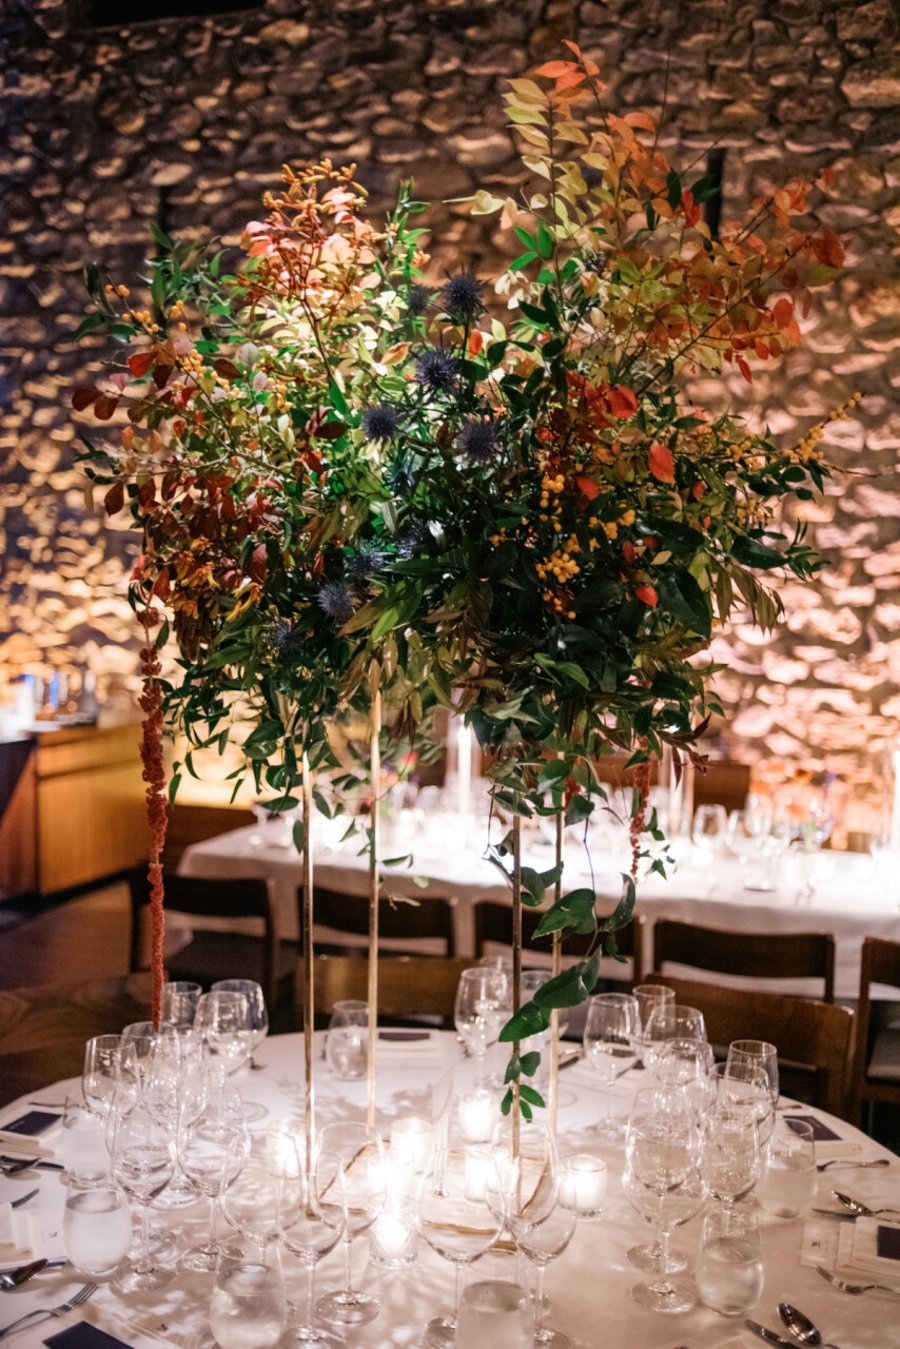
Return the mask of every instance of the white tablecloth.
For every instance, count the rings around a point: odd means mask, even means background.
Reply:
[[[701,1307],[679,1316],[654,1315],[633,1304],[627,1291],[642,1276],[626,1265],[624,1253],[650,1231],[632,1211],[621,1190],[622,1147],[603,1144],[593,1129],[604,1101],[584,1064],[562,1073],[559,1126],[561,1151],[601,1151],[610,1170],[605,1216],[596,1221],[580,1224],[568,1249],[547,1269],[546,1290],[553,1302],[549,1322],[567,1333],[577,1349],[739,1349],[758,1344],[728,1321]],[[856,1298],[838,1293],[799,1261],[803,1222],[762,1218],[765,1287],[753,1315],[770,1326],[777,1326],[776,1303],[785,1297],[814,1318],[826,1338],[845,1349],[887,1349],[898,1344],[898,1303],[874,1294]],[[211,1345],[207,1319],[211,1277],[180,1272],[173,1284],[152,1294],[118,1298],[107,1281],[79,1315],[27,1330],[9,1340],[14,1349],[36,1349],[48,1335],[85,1316],[122,1337],[123,1326],[109,1317],[123,1317],[132,1327],[128,1343],[147,1349],[134,1327],[159,1335],[184,1349],[202,1349]],[[453,1282],[451,1266],[423,1247],[416,1266],[408,1272],[383,1273],[368,1264],[365,1238],[354,1242],[354,1268],[362,1287],[376,1292],[384,1305],[378,1320],[347,1335],[348,1346],[419,1349],[422,1327],[432,1314],[450,1308]],[[406,1066],[381,1067],[378,1080],[379,1125],[387,1135],[392,1117],[430,1113],[432,1083],[453,1067],[459,1088],[467,1089],[471,1065],[460,1060],[460,1050],[451,1034],[439,1035],[441,1063],[422,1057],[418,1068],[413,1048]],[[304,1097],[302,1037],[293,1035],[269,1039],[257,1054],[265,1069],[236,1079],[247,1098],[267,1105],[270,1120],[300,1114]],[[55,1307],[85,1282],[68,1269],[44,1274],[14,1293],[0,1293],[0,1328],[35,1307]],[[820,1175],[818,1203],[826,1205],[833,1185],[869,1201],[900,1202],[900,1164],[872,1171],[833,1169]],[[65,1192],[57,1173],[36,1172],[14,1179],[0,1178],[0,1201],[9,1200],[39,1184],[41,1194],[30,1204],[47,1233],[59,1232]],[[317,1055],[318,1121],[364,1115],[365,1082],[336,1082]],[[173,1218],[159,1212],[158,1218],[183,1231],[185,1244],[204,1238],[208,1219],[207,1200]],[[860,1158],[889,1154],[846,1124],[824,1116]],[[320,1264],[316,1283],[320,1292],[339,1285],[342,1271],[339,1251]],[[614,1109],[623,1112],[646,1074],[632,1071],[616,1085]],[[702,1224],[697,1217],[678,1232],[676,1244],[694,1258]],[[301,1301],[305,1275],[288,1255],[285,1265],[289,1297]],[[37,1095],[49,1102],[63,1101],[66,1084],[55,1084]],[[21,1101],[3,1109],[0,1126],[26,1108]],[[820,1225],[827,1235],[843,1224],[826,1219]],[[289,1330],[282,1341],[283,1349],[292,1349]]]
[[[637,910],[647,918],[649,938],[654,918],[664,915],[723,929],[758,933],[819,931],[833,934],[837,940],[836,997],[849,999],[857,997],[862,941],[869,935],[900,940],[900,877],[869,856],[826,852],[810,857],[789,853],[776,867],[772,892],[753,888],[765,879],[763,868],[745,861],[714,859],[681,842],[675,848],[677,864],[666,880],[654,874],[639,881]],[[383,893],[412,896],[427,902],[429,895],[456,899],[457,954],[473,954],[472,903],[479,898],[508,899],[508,889],[494,867],[482,857],[484,836],[447,816],[443,838],[435,824],[416,842],[413,866],[384,868]],[[202,877],[264,876],[270,879],[283,936],[297,938],[296,890],[302,879],[302,862],[288,838],[284,823],[277,821],[266,826],[239,829],[187,848],[179,868],[184,874]],[[314,874],[319,885],[357,896],[367,894],[367,861],[357,840],[342,847],[317,847]],[[627,864],[624,858],[604,862],[604,854],[596,849],[592,859],[597,892],[608,897],[611,909],[621,886],[620,872]],[[592,882],[584,850],[573,843],[566,855],[564,882],[567,889]],[[552,849],[536,840],[528,840],[526,862],[542,870],[553,866]],[[785,992],[816,993],[816,985],[755,982],[754,987]],[[410,840],[403,838],[384,842],[386,857],[409,851]],[[811,900],[799,898],[809,868],[815,883]],[[649,940],[646,960],[653,960]]]

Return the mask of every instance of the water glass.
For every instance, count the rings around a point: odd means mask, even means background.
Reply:
[[[534,1342],[534,1321],[531,1300],[526,1290],[520,1284],[500,1279],[476,1280],[465,1287],[460,1300],[455,1339],[456,1349],[496,1349],[500,1344],[505,1349],[532,1349]]]
[[[62,1127],[62,1137],[61,1150],[69,1184],[80,1185],[93,1185],[104,1179],[109,1173],[109,1154],[106,1146],[104,1122],[86,1106],[82,1095],[66,1095]]]
[[[645,1033],[651,1014],[658,1007],[675,1004],[675,991],[667,986],[655,984],[641,984],[634,987],[631,995],[637,1000],[640,1020],[640,1047],[643,1056]]]
[[[599,1131],[614,1139],[624,1134],[624,1123],[612,1117],[609,1102],[609,1093],[616,1079],[637,1061],[641,1031],[638,1001],[630,995],[618,993],[603,993],[589,999],[583,1039],[585,1058],[597,1073],[604,1088],[605,1115],[597,1126]]]
[[[700,1251],[695,1272],[695,1283],[699,1297],[706,1306],[724,1316],[735,1317],[747,1315],[757,1303],[762,1291],[764,1278],[758,1219],[752,1212],[712,1211],[705,1216]]]
[[[132,1224],[129,1202],[123,1191],[112,1182],[103,1180],[96,1184],[82,1183],[70,1178],[63,1220],[63,1239],[67,1258],[79,1273],[96,1277],[111,1274],[126,1255],[132,1240]]]
[[[509,1003],[510,987],[504,970],[483,966],[462,970],[457,989],[454,1008],[454,1025],[469,1051],[476,1058],[476,1070],[479,1082],[483,1076],[484,1059],[489,1047],[496,1043],[503,1025],[511,1011]]]
[[[763,1208],[779,1217],[796,1218],[807,1212],[813,1201],[817,1180],[814,1133],[812,1125],[802,1120],[778,1120],[766,1150],[764,1171],[757,1189],[757,1196]]]
[[[339,1080],[351,1080],[365,1077],[368,1067],[368,1007],[365,1001],[346,999],[334,1003],[325,1042],[325,1057],[333,1073]]]
[[[772,1100],[773,1107],[777,1106],[779,1095],[779,1076],[778,1053],[776,1046],[768,1042],[751,1039],[734,1040],[729,1046],[726,1060],[729,1070],[736,1070],[743,1065],[748,1065],[763,1072],[767,1080],[769,1093]]]
[[[210,1309],[210,1327],[221,1349],[271,1349],[280,1339],[287,1325],[288,1311],[283,1278],[275,1244],[261,1249],[257,1242],[230,1242],[220,1250],[216,1265]]]

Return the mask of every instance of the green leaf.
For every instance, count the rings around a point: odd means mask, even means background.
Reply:
[[[735,538],[732,548],[734,558],[743,565],[762,569],[770,569],[784,565],[784,556],[779,551],[768,546],[757,540],[739,536]]]
[[[175,800],[182,778],[182,774],[175,772],[170,780],[168,787],[168,798],[170,805],[174,805]]]
[[[513,273],[519,272],[536,260],[537,254],[531,251],[519,255],[509,266],[508,270]]]
[[[526,1083],[519,1081],[519,1091],[520,1101],[525,1101],[537,1107],[543,1107],[545,1104],[543,1097],[532,1087]]]
[[[521,872],[522,889],[530,898],[534,905],[538,905],[543,901],[545,894],[545,887],[541,873],[531,867],[523,866]]]
[[[528,231],[521,227],[515,225],[514,232],[519,240],[528,250],[536,250],[536,241]]]
[[[542,259],[549,259],[552,257],[554,249],[554,242],[550,232],[542,221],[539,226],[536,238],[536,249]]]
[[[565,822],[567,826],[579,823],[587,819],[593,813],[593,802],[585,796],[573,796],[566,807]]]
[[[590,995],[597,982],[599,956],[595,954],[577,963],[540,987],[535,994],[534,1002],[542,1009],[564,1008],[578,1005]]]
[[[609,917],[600,921],[597,927],[601,933],[611,933],[629,924],[633,918],[636,896],[636,890],[634,882],[630,875],[622,874],[623,886],[623,894],[616,908]]]
[[[530,1051],[521,1056],[519,1067],[521,1074],[532,1077],[539,1067],[541,1057],[540,1051]]]
[[[500,1042],[507,1043],[525,1039],[533,1035],[542,1033],[550,1027],[550,1012],[532,1001],[523,1005],[503,1027],[499,1037]]]
[[[535,933],[536,937],[567,930],[581,932],[594,930],[594,913],[596,898],[594,891],[586,887],[574,890],[563,896],[544,914]]]

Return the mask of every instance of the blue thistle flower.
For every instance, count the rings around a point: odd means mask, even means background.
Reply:
[[[362,542],[354,554],[345,558],[344,565],[345,577],[354,585],[364,585],[369,579],[382,571],[386,562],[385,552],[376,544],[371,542]]]
[[[412,522],[402,534],[397,538],[396,547],[396,555],[399,560],[407,560],[416,556],[421,552],[428,537],[429,532],[424,522],[419,520]]]
[[[429,348],[419,357],[416,367],[416,380],[430,392],[435,393],[448,392],[454,385],[458,375],[458,365],[457,360],[439,348]]]
[[[343,624],[353,615],[355,607],[353,594],[347,585],[342,582],[335,582],[324,583],[318,593],[317,602],[325,614],[337,624]]]
[[[484,310],[483,293],[484,285],[470,269],[450,276],[442,288],[441,295],[444,310],[453,323],[468,325],[475,321]]]
[[[407,312],[410,317],[422,317],[427,312],[433,297],[433,289],[420,283],[410,286],[407,296]]]
[[[495,457],[498,447],[498,428],[495,422],[484,419],[476,419],[465,422],[456,439],[456,448],[465,456],[469,463],[483,465],[491,463]]]
[[[364,410],[362,416],[362,427],[364,436],[367,441],[377,443],[386,443],[393,439],[399,434],[401,427],[401,418],[398,410],[387,404],[381,404]]]
[[[300,653],[304,645],[304,636],[300,629],[286,619],[279,619],[272,628],[269,638],[272,649],[275,655],[280,658],[296,656]]]

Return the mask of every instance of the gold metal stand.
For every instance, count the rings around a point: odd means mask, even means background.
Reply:
[[[554,1008],[551,1013],[550,1029],[551,1033],[548,1090],[548,1115],[550,1127],[555,1135],[557,1125],[560,1042],[560,1013],[558,1008]],[[555,861],[557,872],[557,879],[554,886],[554,903],[558,903],[562,893],[561,870],[563,847],[564,814],[561,810],[555,817]],[[562,935],[559,931],[552,933],[552,958],[551,977],[556,977],[561,971]]]
[[[521,1004],[522,947],[523,943],[521,854],[521,816],[517,813],[513,817],[512,828],[513,863],[512,880],[512,950],[513,972],[513,1015],[518,1014]],[[512,1151],[514,1158],[519,1156],[520,1124],[519,1087],[518,1077],[512,1083],[513,1097],[511,1112],[512,1124]],[[513,1042],[512,1053],[518,1058],[520,1051],[520,1041]]]
[[[315,1000],[314,995],[313,897],[312,814],[313,810],[312,779],[308,758],[305,752],[302,757],[302,789],[303,909],[302,916],[304,1039],[306,1166],[311,1170],[315,1141],[314,1040]]]
[[[369,863],[369,941],[368,964],[368,1091],[367,1121],[370,1127],[374,1127],[376,1110],[376,1065],[377,1043],[378,992],[379,901],[380,897],[379,842],[379,820],[381,773],[380,752],[380,735],[382,720],[381,693],[377,688],[372,697],[370,756],[371,801]]]

